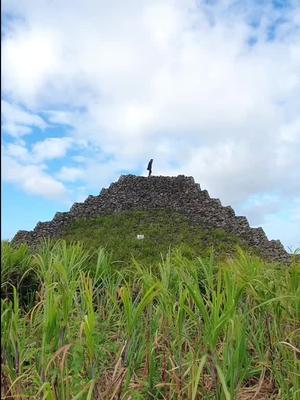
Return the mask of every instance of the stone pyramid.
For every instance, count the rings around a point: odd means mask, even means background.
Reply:
[[[51,237],[60,237],[66,227],[79,218],[92,218],[102,215],[108,215],[124,211],[141,210],[170,209],[184,214],[194,224],[198,224],[205,228],[221,228],[228,232],[237,236],[248,245],[258,250],[261,255],[268,260],[272,261],[289,262],[290,257],[279,240],[269,240],[262,228],[251,228],[245,216],[236,216],[234,210],[229,206],[222,206],[220,200],[211,198],[206,190],[201,190],[200,185],[196,183],[193,178],[180,175],[176,177],[162,176],[154,176],[146,177],[130,175],[122,175],[117,182],[111,184],[108,189],[103,189],[98,196],[90,196],[82,203],[74,203],[69,212],[57,212],[51,222],[39,222],[33,231],[19,231],[13,239],[14,243],[26,243],[30,246],[37,244],[42,238]]]

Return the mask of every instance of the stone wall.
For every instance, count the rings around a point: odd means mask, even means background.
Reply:
[[[257,249],[267,260],[289,262],[290,256],[285,250],[280,241],[274,240],[269,241],[262,228],[251,228],[246,218],[242,216],[236,216],[234,210],[229,206],[223,207],[219,199],[211,198],[206,190],[201,190],[200,185],[195,183],[193,178],[180,175],[176,177],[157,176],[145,177],[131,175],[121,176],[121,177],[107,189],[103,189],[98,196],[90,196],[82,203],[74,203],[69,212],[56,213],[52,221],[48,222],[39,222],[33,231],[19,231],[13,239],[13,243],[25,242],[31,246],[37,244],[43,237],[59,237],[67,226],[77,219],[82,218],[89,219],[101,215],[107,215],[124,211],[137,210],[170,209],[182,213],[188,217],[193,224],[198,224],[208,228],[213,227],[220,228],[239,237],[250,246]]]

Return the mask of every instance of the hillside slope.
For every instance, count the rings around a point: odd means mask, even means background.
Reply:
[[[114,260],[130,262],[133,256],[138,261],[148,264],[158,262],[172,249],[180,248],[183,255],[190,259],[200,256],[204,257],[210,254],[211,250],[219,257],[223,257],[234,254],[237,246],[249,249],[238,237],[229,234],[221,229],[204,229],[197,225],[192,225],[186,216],[171,210],[151,210],[149,211],[128,211],[86,220],[82,219],[77,220],[67,228],[62,237],[69,241],[82,241],[90,249],[96,249],[100,246],[106,248],[112,255]],[[143,235],[145,239],[139,240],[136,235]]]

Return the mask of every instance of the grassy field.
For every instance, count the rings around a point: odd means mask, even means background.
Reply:
[[[2,284],[1,399],[43,399],[47,400],[110,399],[277,399],[300,400],[300,265],[295,261],[290,267],[266,263],[238,249],[235,256],[222,261],[211,254],[200,257],[184,256],[181,251],[175,249],[156,262],[149,264],[133,260],[129,263],[119,263],[101,248],[87,251],[81,243],[68,243],[62,240],[55,243],[46,242],[34,255],[24,246],[15,249],[8,243],[2,243]]]
[[[149,211],[134,211],[118,213],[112,215],[100,216],[96,219],[78,220],[70,226],[64,234],[64,238],[68,241],[80,240],[85,244],[85,248],[94,249],[101,247],[107,248],[111,252],[114,260],[130,263],[133,256],[142,263],[150,264],[159,262],[162,254],[167,254],[170,247],[176,248],[180,247],[182,254],[186,257],[192,259],[200,255],[207,256],[213,247],[215,254],[219,257],[234,253],[236,246],[238,245],[249,251],[248,247],[239,240],[236,236],[230,235],[222,229],[206,229],[197,225],[192,226],[186,216],[171,210],[151,210]],[[139,234],[143,234],[146,238],[140,241],[135,238]]]

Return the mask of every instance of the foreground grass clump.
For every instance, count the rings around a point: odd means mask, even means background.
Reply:
[[[197,225],[192,225],[188,218],[182,214],[171,210],[151,210],[149,211],[130,211],[108,215],[86,220],[78,220],[71,225],[64,234],[63,238],[70,242],[75,240],[82,241],[88,249],[96,249],[100,246],[109,249],[114,260],[130,263],[133,256],[142,263],[150,264],[159,262],[162,254],[166,254],[171,246],[172,248],[180,246],[182,254],[186,257],[192,259],[200,255],[205,256],[209,255],[212,246],[216,255],[221,257],[234,253],[236,246],[246,247],[236,236],[228,234],[223,229],[205,229]],[[137,240],[138,233],[144,235],[144,240]]]
[[[20,303],[22,284],[18,279],[16,288],[9,272],[9,268],[16,268],[16,263],[6,264],[20,250],[7,246],[3,248],[2,263],[7,272],[3,286],[11,285],[12,289],[2,300],[1,382],[2,399],[18,398],[67,400],[72,399],[275,399],[296,400],[300,398],[300,267],[296,261],[289,267],[266,263],[239,250],[234,258],[223,262],[214,260],[214,256],[190,259],[175,250],[150,267],[134,261],[127,267],[120,268],[120,264],[113,261],[101,247],[96,254],[86,251],[81,243],[68,244],[63,240],[53,244],[47,242],[34,254],[25,253],[26,265],[38,283],[34,296],[27,296],[22,307]]]

